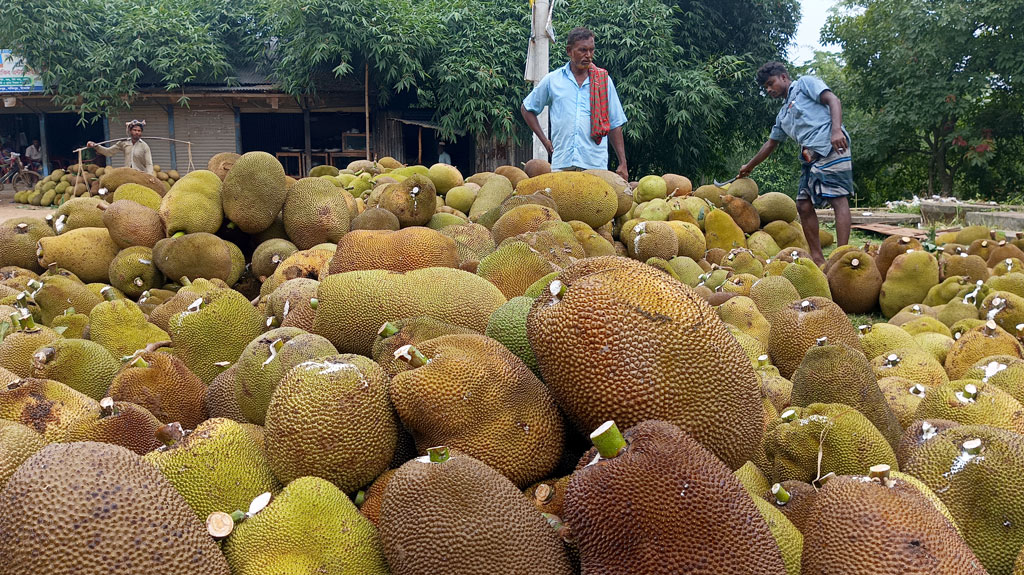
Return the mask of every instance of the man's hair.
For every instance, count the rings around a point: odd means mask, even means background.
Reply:
[[[756,72],[756,80],[759,86],[764,86],[768,79],[774,76],[779,76],[784,74],[788,75],[788,71],[786,67],[783,63],[776,61],[771,61],[762,65]]]
[[[566,43],[567,47],[572,47],[577,42],[595,37],[592,31],[585,27],[575,27],[567,35]]]

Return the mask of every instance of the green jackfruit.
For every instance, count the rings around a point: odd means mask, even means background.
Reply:
[[[924,251],[911,251],[896,257],[887,271],[879,296],[879,303],[883,313],[887,317],[891,317],[906,306],[923,302],[930,289],[939,283],[939,273],[937,261],[933,255]]]
[[[283,207],[283,219],[288,236],[298,249],[308,249],[320,243],[335,243],[350,230],[350,214],[344,197],[348,192],[338,189],[331,183],[319,178],[302,178],[289,191]]]
[[[169,341],[170,337],[166,332],[150,322],[136,303],[126,299],[103,302],[95,306],[90,314],[90,339],[106,348],[116,358],[127,356],[152,344]]]
[[[485,334],[501,343],[510,351],[518,357],[539,377],[539,367],[526,333],[526,318],[534,300],[533,298],[520,296],[511,298],[504,304],[495,310],[489,319]]]
[[[231,274],[232,268],[231,250],[222,239],[210,233],[200,232],[161,240],[153,246],[153,258],[158,269],[168,278],[176,280],[186,276],[190,280],[200,278],[227,280]]]
[[[222,372],[221,362],[236,362],[244,348],[265,329],[265,320],[261,313],[239,292],[229,289],[213,290],[198,298],[183,311],[171,317],[167,328],[176,354],[205,384],[210,382]]]
[[[69,428],[78,418],[90,415],[98,415],[100,408],[98,402],[62,383],[53,380],[22,378],[0,389],[0,418],[20,423],[39,433],[49,442],[63,441]]]
[[[37,349],[33,356],[31,371],[31,377],[59,381],[80,392],[97,400],[102,399],[121,366],[120,362],[103,346],[93,341],[82,339],[62,339],[53,341]]]
[[[221,195],[224,215],[246,233],[257,234],[271,227],[276,217],[284,205],[287,193],[284,169],[277,158],[266,152],[255,151],[244,154],[237,159],[223,180]]]
[[[33,454],[47,445],[47,440],[34,430],[20,423],[5,419],[0,419],[0,492],[10,477],[21,464]]]
[[[106,227],[87,227],[73,230],[55,237],[40,237],[37,252],[39,265],[45,268],[54,262],[72,272],[85,283],[106,281],[108,277],[108,270],[110,263],[117,254],[120,247],[113,241]]]

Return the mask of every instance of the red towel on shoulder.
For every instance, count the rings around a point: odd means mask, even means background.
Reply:
[[[591,136],[597,144],[601,143],[604,136],[608,135],[610,128],[608,93],[608,71],[591,64],[589,71],[591,115]]]

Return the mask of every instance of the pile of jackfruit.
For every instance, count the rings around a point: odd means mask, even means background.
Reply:
[[[70,165],[66,170],[58,169],[36,183],[32,189],[16,192],[13,199],[17,203],[39,206],[60,206],[74,198],[100,197],[122,183],[121,178],[128,178],[153,188],[162,194],[180,178],[179,173],[175,170],[162,171],[160,165],[154,165],[154,175],[149,175],[126,168],[118,169],[98,166],[91,163],[83,163]],[[104,177],[106,172],[112,172],[105,182]]]
[[[271,154],[217,154],[205,169],[164,180],[128,169],[80,170],[96,193],[63,189],[59,208],[48,220],[27,215],[0,223],[0,573],[351,574],[602,573],[853,574],[1024,574],[1024,257],[1021,241],[971,226],[930,244],[897,236],[876,245],[836,247],[823,267],[813,264],[793,200],[782,194],[760,194],[752,180],[695,189],[681,175],[648,176],[632,185],[608,171],[554,172],[540,160],[465,177],[452,165],[405,166],[390,158],[315,169],[294,181]],[[889,319],[855,326],[848,313],[880,313]]]

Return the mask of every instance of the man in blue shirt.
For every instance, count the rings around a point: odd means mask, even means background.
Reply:
[[[842,124],[842,110],[840,101],[824,82],[813,76],[803,76],[793,82],[784,65],[778,62],[768,62],[759,69],[756,76],[758,83],[770,97],[785,99],[768,139],[754,157],[739,170],[739,177],[747,177],[753,169],[771,154],[787,137],[792,138],[801,146],[802,173],[798,187],[797,204],[802,227],[814,261],[820,265],[825,262],[821,248],[815,206],[831,205],[835,212],[838,246],[849,242],[850,224],[849,198],[854,195],[849,135]]]
[[[552,156],[552,167],[554,171],[567,170],[608,169],[607,140],[610,140],[619,161],[616,172],[628,182],[628,172],[621,126],[627,121],[612,80],[607,75],[607,101],[599,104],[606,104],[607,116],[607,139],[602,138],[594,133],[591,105],[592,101],[592,76],[595,70],[605,72],[592,66],[595,44],[593,32],[585,28],[575,28],[568,34],[566,50],[569,60],[566,65],[546,75],[522,103],[521,113],[527,124]],[[537,118],[545,106],[550,106],[551,140],[545,136]]]

